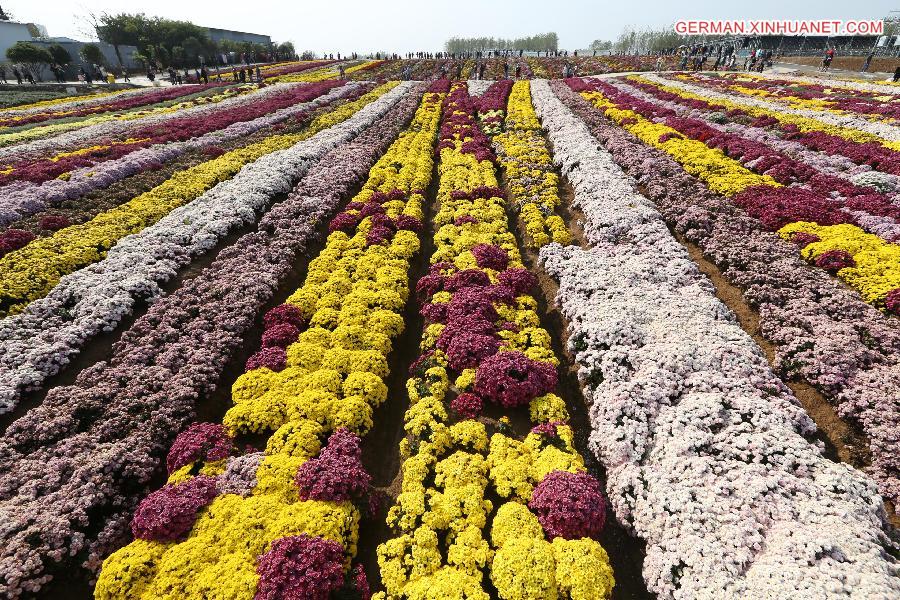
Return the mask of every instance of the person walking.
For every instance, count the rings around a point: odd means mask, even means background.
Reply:
[[[520,79],[521,71],[521,65],[519,64],[517,64],[515,68],[515,77],[517,80]]]
[[[339,64],[339,80],[343,80],[345,76],[345,69],[343,64]]]
[[[260,68],[258,64],[255,69],[257,82],[260,83],[262,82],[262,76]]]
[[[169,72],[169,77],[171,85],[176,85],[177,78],[176,75],[174,68],[170,67],[169,66],[168,74]]]
[[[508,79],[509,77],[509,63],[505,61],[504,64],[504,79]]]
[[[873,49],[867,56],[862,67],[861,72],[867,72],[875,55],[875,51]]]
[[[203,80],[204,84],[208,84],[209,82],[209,76],[208,71],[205,66],[202,66],[200,70],[200,74]]]
[[[92,85],[93,77],[89,66],[86,70],[83,66],[80,71],[84,76],[85,81],[88,86]]]

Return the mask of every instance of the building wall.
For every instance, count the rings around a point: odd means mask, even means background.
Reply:
[[[0,21],[0,61],[6,62],[6,50],[20,41],[24,41],[33,42],[34,40],[27,24],[8,21]]]
[[[33,40],[32,43],[39,46],[47,47],[53,44],[58,44],[67,50],[72,59],[72,63],[67,67],[67,74],[73,76],[77,74],[80,67],[86,64],[80,53],[82,47],[89,43],[98,46],[105,59],[106,66],[117,70],[119,66],[119,61],[116,55],[114,46],[104,42],[89,42],[71,41],[67,42],[47,40],[49,41]],[[123,45],[119,47],[123,65],[130,70],[138,69],[141,65],[133,59],[133,55],[137,48],[132,46]]]
[[[212,41],[217,42],[223,40],[228,40],[236,42],[249,42],[269,45],[271,42],[271,36],[265,35],[214,28],[206,28]]]

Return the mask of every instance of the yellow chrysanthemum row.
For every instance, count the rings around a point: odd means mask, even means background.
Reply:
[[[865,301],[883,309],[886,296],[892,291],[900,288],[900,246],[887,242],[878,236],[867,233],[857,226],[850,224],[823,226],[810,222],[795,222],[782,227],[778,232],[784,239],[791,240],[796,233],[805,233],[815,235],[820,239],[807,245],[801,251],[801,255],[808,260],[814,261],[824,253],[832,251],[844,251],[852,258],[855,265],[846,267],[837,271],[837,276],[860,293]]]
[[[293,481],[299,467],[319,452],[323,440],[339,426],[362,434],[372,426],[371,410],[386,399],[387,356],[392,341],[403,329],[402,311],[409,293],[408,272],[410,259],[420,248],[416,233],[400,230],[388,244],[366,244],[372,218],[366,217],[352,236],[340,231],[330,234],[323,252],[310,263],[305,283],[287,300],[310,318],[310,325],[288,349],[287,367],[278,373],[262,367],[239,377],[232,389],[233,406],[222,421],[233,435],[274,430],[256,474],[257,482],[251,496],[221,495],[202,511],[187,540],[164,544],[139,540],[110,556],[105,562],[96,589],[95,598],[204,598],[253,599],[257,587],[256,560],[279,538],[304,533],[336,541],[344,547],[347,563],[355,555],[360,514],[351,502],[300,501]],[[423,196],[418,192],[429,185],[442,96],[427,95],[412,122],[371,170],[369,179],[354,201],[368,203],[375,191],[405,190],[410,199],[383,203],[388,216],[408,215],[422,219]],[[173,474],[169,482],[183,481],[198,465],[188,465]],[[216,474],[221,465],[204,465],[199,473]]]
[[[712,191],[727,196],[732,196],[752,186],[765,185],[776,187],[781,186],[769,175],[758,175],[742,166],[739,162],[726,156],[721,150],[709,147],[701,141],[686,138],[676,130],[663,124],[654,122],[631,110],[618,108],[616,104],[597,91],[585,91],[580,94],[609,118],[637,137],[646,144],[666,152],[688,172],[704,181]]]
[[[106,252],[124,236],[138,232],[156,222],[174,209],[190,202],[220,182],[231,178],[244,166],[271,152],[287,148],[317,133],[349,118],[364,106],[391,90],[398,82],[383,85],[354,101],[346,103],[332,111],[319,115],[301,132],[294,134],[280,134],[232,151],[183,171],[179,171],[162,184],[113,209],[101,213],[88,222],[67,227],[0,258],[0,315],[19,313],[28,303],[45,295],[56,285],[62,276],[102,259]]]
[[[565,245],[571,243],[571,235],[562,219],[556,212],[560,204],[558,175],[554,171],[551,157],[531,100],[529,81],[517,81],[513,86],[509,98],[505,123],[505,132],[495,137],[495,145],[504,173],[506,186],[514,207],[518,211],[528,238],[528,245],[533,248],[539,248],[551,242],[556,242]]]
[[[558,426],[559,444],[549,444],[536,432],[519,441],[499,431],[490,436],[484,423],[469,419],[452,424],[446,406],[447,394],[472,390],[476,369],[465,369],[452,380],[446,355],[434,346],[443,326],[433,323],[423,332],[422,353],[432,353],[424,372],[408,379],[407,388],[411,405],[405,416],[406,437],[401,443],[402,489],[388,516],[388,522],[399,534],[378,547],[378,560],[385,591],[375,595],[375,600],[489,599],[481,583],[486,569],[500,597],[506,600],[609,597],[614,581],[605,550],[592,539],[547,541],[536,515],[525,506],[535,486],[551,471],[584,471],[583,461],[573,445],[571,428]],[[521,256],[507,224],[502,198],[455,199],[452,193],[497,186],[494,164],[460,151],[465,138],[440,151],[438,199],[440,206],[434,221],[437,229],[431,263],[452,262],[457,269],[479,269],[471,249],[478,244],[495,244],[507,252],[511,267],[522,267]],[[547,332],[541,328],[534,297],[521,295],[514,306],[497,308],[502,320],[516,324],[518,332],[503,336],[501,351],[518,350],[532,358],[557,364]],[[536,422],[568,419],[564,401],[552,393],[531,401],[531,418]],[[494,504],[486,498],[489,485],[505,501],[494,514]],[[449,302],[452,294],[439,291],[430,301]],[[482,269],[494,283],[499,273],[491,269]],[[456,220],[465,216],[476,218],[475,223]]]

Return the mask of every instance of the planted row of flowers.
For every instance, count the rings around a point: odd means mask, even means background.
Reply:
[[[110,138],[127,139],[127,133],[135,128],[160,124],[172,119],[195,115],[212,115],[219,109],[243,105],[282,91],[278,86],[260,86],[256,84],[250,84],[228,89],[238,91],[227,95],[218,94],[206,97],[207,102],[193,103],[184,107],[170,107],[148,114],[134,113],[132,118],[121,120],[106,117],[100,122],[92,123],[86,120],[61,125],[58,131],[51,132],[46,136],[5,146],[0,145],[0,160],[4,165],[17,160],[42,158],[47,154],[78,150],[90,145],[95,141]]]
[[[864,115],[868,118],[883,120],[889,123],[900,117],[900,107],[894,101],[894,95],[887,96],[875,92],[842,90],[828,85],[807,83],[801,84],[777,78],[757,76],[753,74],[743,74],[729,73],[722,76],[713,76],[694,74],[683,80],[729,92],[775,100],[796,108],[833,112],[837,114]]]
[[[743,137],[763,143],[820,171],[846,180],[860,187],[872,187],[882,193],[894,192],[900,185],[900,177],[889,173],[872,170],[872,166],[864,162],[859,164],[847,156],[837,153],[824,153],[795,140],[795,134],[778,126],[765,118],[755,118],[738,110],[727,110],[724,106],[693,98],[685,98],[674,92],[664,90],[640,76],[630,76],[623,80],[606,80],[615,86],[641,99],[667,107],[679,115],[701,120],[718,131],[737,133]],[[842,190],[846,184],[839,184],[836,191]],[[892,152],[881,147],[885,153]],[[842,146],[853,146],[850,142]]]
[[[843,205],[829,196],[834,193],[852,197],[842,204],[866,213],[895,218],[900,212],[890,199],[873,189],[859,187],[838,178],[817,172],[812,168],[772,149],[762,143],[719,131],[698,120],[679,117],[670,109],[646,102],[601,81],[570,80],[570,85],[608,116],[644,141],[672,155],[687,171],[705,181],[711,190],[733,196],[733,202],[772,229],[779,229],[786,236],[799,231],[812,234],[817,224],[824,226],[844,223],[827,236],[834,242],[812,245],[804,254],[858,290],[865,300],[889,311],[900,298],[900,246],[885,242],[856,226],[854,214],[842,211]],[[820,240],[804,237],[805,245]]]
[[[739,109],[755,117],[768,117],[783,125],[793,126],[801,132],[818,132],[839,137],[850,142],[872,142],[886,149],[896,151],[900,150],[900,131],[893,125],[876,121],[872,121],[860,116],[841,115],[820,111],[791,108],[778,103],[752,97],[738,97],[685,81],[682,76],[665,76],[654,74],[644,75],[648,80],[725,105],[730,109]]]
[[[305,284],[265,316],[261,350],[247,361],[247,371],[232,386],[233,405],[221,425],[195,424],[180,435],[168,454],[169,484],[143,500],[131,524],[137,540],[105,561],[96,590],[97,598],[152,597],[172,592],[185,597],[280,598],[326,598],[345,583],[344,571],[355,556],[361,505],[366,501],[370,479],[360,463],[359,437],[371,427],[373,409],[386,399],[387,358],[394,338],[403,330],[402,311],[409,293],[408,263],[418,249],[424,190],[430,179],[442,94],[427,94],[412,123],[372,169],[363,189],[331,223],[325,249],[310,264]],[[233,448],[233,436],[271,432],[264,452],[238,453]],[[153,564],[134,577],[137,565]]]
[[[228,152],[192,168],[177,173],[164,183],[118,207],[104,212],[85,223],[70,226],[56,232],[51,236],[37,240],[0,258],[0,315],[19,313],[32,301],[46,295],[59,281],[62,276],[102,259],[106,251],[127,235],[139,232],[175,209],[192,201],[220,182],[230,179],[243,167],[274,151],[285,149],[347,118],[362,107],[393,89],[398,81],[383,85],[334,112],[321,115],[313,120],[307,129],[297,134],[275,134],[263,141]]]
[[[813,119],[798,120],[790,118],[778,111],[768,111],[755,107],[740,105],[720,97],[714,99],[699,93],[675,86],[676,81],[648,76],[628,77],[629,81],[656,96],[696,108],[713,111],[717,119],[722,121],[739,120],[757,128],[773,132],[782,138],[801,144],[814,151],[846,158],[858,165],[870,167],[876,171],[894,176],[900,175],[900,154],[858,131],[844,130],[826,125]],[[694,91],[702,92],[702,88]]]
[[[143,94],[123,97],[116,97],[105,103],[82,106],[67,107],[19,115],[8,115],[0,113],[0,128],[15,127],[46,121],[54,119],[80,117],[107,112],[123,111],[167,101],[198,93],[213,88],[221,87],[221,84],[206,84],[198,87],[178,86],[153,90]]]
[[[553,167],[552,159],[532,104],[529,81],[518,81],[512,86],[506,113],[504,132],[494,138],[494,145],[505,176],[505,187],[508,191],[510,204],[517,213],[527,236],[528,246],[538,248],[552,241],[565,245],[571,242],[571,236],[565,223],[557,213],[560,205],[559,190],[560,180]]]
[[[561,283],[557,301],[571,328],[570,346],[580,366],[579,376],[591,405],[592,447],[607,467],[609,496],[618,517],[648,543],[643,572],[649,587],[662,598],[732,597],[736,598],[892,596],[900,592],[892,559],[882,550],[888,525],[874,483],[858,471],[825,458],[820,447],[808,438],[816,428],[787,387],[771,371],[761,351],[714,294],[714,288],[674,238],[652,203],[635,191],[635,183],[623,173],[580,120],[556,98],[546,82],[534,82],[533,92],[538,112],[554,146],[554,158],[575,187],[575,204],[584,211],[589,248],[550,245],[541,250],[542,265]]]
[[[106,92],[98,91],[81,95],[65,95],[61,97],[55,97],[45,100],[41,100],[0,109],[0,113],[4,116],[27,114],[46,111],[52,107],[59,109],[64,107],[72,108],[109,102],[112,97],[126,97],[148,93],[153,89],[144,87]]]
[[[211,115],[176,119],[161,126],[151,126],[145,135],[130,136],[122,141],[112,141],[73,151],[61,160],[56,157],[28,161],[24,169],[32,172],[25,181],[18,180],[3,188],[3,197],[0,201],[0,224],[10,224],[20,219],[82,196],[94,190],[102,189],[144,170],[156,168],[193,150],[204,149],[213,152],[224,143],[245,137],[265,128],[294,119],[302,119],[311,108],[358,91],[353,84],[344,88],[326,82],[292,90],[285,94],[272,103],[264,98],[247,106],[217,111]],[[40,181],[58,172],[63,174],[47,181]]]
[[[330,128],[326,137],[314,136],[286,149],[265,156],[240,171],[233,179],[220,183],[183,207],[176,209],[156,223],[122,240],[99,262],[65,277],[49,295],[28,306],[24,312],[0,321],[0,330],[5,333],[0,349],[0,370],[4,375],[0,390],[0,413],[12,410],[24,392],[38,388],[46,379],[62,369],[87,341],[102,332],[114,329],[139,300],[152,300],[160,294],[160,285],[173,277],[197,256],[209,251],[232,230],[255,222],[277,193],[288,192],[294,181],[331,148],[356,134],[361,126],[367,126],[404,93],[405,85],[380,97],[384,100],[362,105],[375,96],[363,97],[327,113],[327,123],[340,124]],[[304,129],[304,138],[326,128],[326,121],[320,121],[312,130]]]
[[[352,188],[360,184],[376,160],[411,118],[419,98],[401,95],[403,87],[372,103],[382,109],[354,121],[359,128],[372,124],[349,143],[342,129],[341,142],[312,167],[296,189],[261,219],[257,231],[244,235],[216,257],[212,264],[172,293],[157,300],[122,336],[109,360],[79,374],[74,385],[52,389],[42,404],[11,425],[0,442],[0,510],[8,517],[0,557],[0,594],[11,597],[43,587],[59,564],[97,571],[104,557],[127,541],[126,533],[139,495],[160,469],[160,463],[176,435],[194,418],[195,404],[215,389],[229,360],[245,345],[244,336],[313,241],[319,238],[319,230]],[[317,135],[322,142],[331,136],[328,130]]]
[[[765,230],[759,221],[733,205],[729,199],[715,194],[666,154],[644,144],[605,119],[565,83],[553,83],[554,93],[587,124],[595,137],[613,154],[615,161],[640,181],[669,224],[719,266],[727,280],[742,289],[745,300],[758,310],[761,334],[775,346],[774,366],[782,376],[808,381],[836,406],[840,415],[857,422],[867,438],[872,462],[866,470],[876,478],[882,494],[896,503],[900,500],[900,469],[893,449],[900,426],[900,413],[893,399],[900,397],[900,376],[897,359],[900,354],[900,334],[894,322],[819,269],[809,269],[797,254],[796,246]]]
[[[39,183],[63,176],[68,179],[67,173],[76,169],[119,158],[138,149],[160,144],[196,138],[238,122],[251,120],[281,109],[288,108],[298,103],[307,102],[316,96],[342,84],[336,81],[305,86],[282,87],[279,93],[261,98],[254,98],[254,102],[242,106],[217,110],[211,114],[176,118],[162,123],[129,130],[124,138],[120,133],[114,137],[100,141],[94,140],[91,146],[54,153],[34,159],[21,160],[9,165],[7,169],[0,171],[0,185],[18,181]]]
[[[550,335],[541,327],[532,291],[537,279],[523,267],[514,235],[509,230],[489,139],[478,129],[475,104],[462,83],[454,83],[445,103],[439,148],[439,208],[435,218],[435,249],[428,274],[419,280],[415,288],[426,322],[419,359],[411,366],[407,389],[411,404],[404,418],[407,436],[401,443],[403,487],[387,518],[397,535],[377,548],[384,591],[375,597],[420,599],[442,597],[489,598],[485,575],[502,599],[609,597],[614,581],[605,550],[594,540],[604,526],[605,506],[599,483],[585,472],[582,458],[575,449],[564,400],[555,394],[558,361],[550,346]],[[506,415],[527,407],[534,427],[529,434],[515,434]],[[489,498],[495,495],[502,499],[498,507]]]
[[[106,123],[117,124],[134,120],[140,120],[155,116],[171,114],[188,108],[210,104],[215,104],[227,99],[250,93],[254,90],[256,86],[229,87],[225,88],[211,84],[208,90],[217,92],[213,94],[202,93],[190,99],[175,103],[164,103],[160,106],[143,108],[121,113],[103,114],[85,118],[71,119],[62,119],[57,123],[35,126],[8,133],[0,133],[0,147],[6,147],[24,142],[40,139],[71,131],[99,125]]]

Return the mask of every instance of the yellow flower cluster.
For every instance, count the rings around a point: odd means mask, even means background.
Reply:
[[[853,258],[856,266],[840,269],[836,275],[853,288],[857,290],[865,301],[883,309],[886,296],[893,290],[900,288],[900,246],[887,242],[878,236],[867,233],[855,225],[845,224],[822,226],[812,222],[794,222],[783,227],[777,232],[784,238],[789,240],[797,233],[807,233],[816,235],[821,240],[808,244],[801,252],[802,256],[809,260],[814,260],[825,252],[836,250],[845,251]]]
[[[518,211],[531,248],[539,248],[551,242],[556,242],[565,245],[571,243],[571,236],[562,218],[554,212],[559,208],[559,178],[553,170],[552,159],[531,101],[530,81],[517,81],[513,86],[509,98],[505,123],[505,132],[495,137],[495,145],[504,173],[506,185],[514,207]]]
[[[330,234],[324,251],[310,264],[305,284],[287,300],[300,308],[313,323],[288,350],[288,368],[278,373],[262,367],[241,376],[232,388],[233,406],[223,420],[232,433],[272,431],[252,494],[246,498],[233,494],[220,495],[203,511],[186,541],[162,544],[137,540],[105,560],[95,592],[96,599],[131,598],[190,598],[253,599],[257,587],[256,560],[278,538],[304,533],[323,537],[344,545],[348,566],[357,549],[359,511],[349,502],[299,501],[293,480],[299,466],[319,453],[322,441],[337,427],[346,426],[363,434],[371,425],[371,409],[386,399],[386,357],[393,339],[403,328],[402,310],[409,290],[407,273],[410,259],[420,246],[415,233],[400,230],[388,245],[365,245],[371,219],[366,217],[352,237],[341,231]],[[422,219],[423,196],[413,191],[428,188],[433,168],[432,151],[439,123],[441,95],[427,95],[412,122],[371,170],[369,179],[354,201],[367,203],[375,191],[404,190],[410,199],[384,203],[388,216],[408,215]],[[209,475],[217,473],[221,464],[203,465]],[[184,479],[184,468],[171,476],[170,482]]]
[[[619,108],[600,92],[590,91],[580,93],[587,100],[612,120],[647,144],[666,152],[688,172],[704,181],[712,191],[727,196],[732,196],[752,186],[765,185],[776,187],[781,185],[768,175],[758,175],[742,166],[739,162],[726,156],[721,150],[709,147],[701,141],[686,138],[674,129],[663,124],[651,121],[633,111]]]
[[[269,153],[287,148],[337,123],[349,118],[364,106],[391,90],[398,82],[383,85],[356,100],[318,117],[301,132],[294,134],[273,135],[266,139],[231,151],[186,170],[178,172],[158,186],[117,207],[101,213],[88,222],[64,228],[47,237],[36,240],[22,248],[0,258],[0,316],[18,313],[30,302],[43,296],[65,275],[103,258],[106,252],[124,236],[138,232],[156,222],[174,209],[193,200],[220,182],[231,178],[245,165]]]
[[[169,106],[147,108],[120,113],[102,114],[74,121],[37,126],[11,133],[0,134],[0,146],[6,146],[78,129],[97,124],[115,120],[126,121],[155,115],[172,113],[183,109],[202,104],[218,103],[228,98],[253,92],[259,89],[256,84],[248,84],[237,88],[233,87],[226,88],[223,92],[210,96],[200,96],[191,100],[182,102]]]
[[[411,405],[405,416],[406,439],[401,442],[402,489],[388,515],[388,523],[399,534],[378,547],[378,561],[385,591],[375,595],[376,600],[447,600],[460,598],[486,600],[490,597],[481,584],[486,572],[503,599],[560,598],[607,598],[614,582],[606,554],[594,540],[548,542],[536,516],[525,505],[537,483],[551,470],[583,471],[582,459],[573,446],[571,428],[561,425],[553,442],[541,434],[529,434],[521,442],[499,431],[490,437],[486,423],[468,418],[452,424],[448,407],[449,397],[472,387],[475,369],[467,369],[453,377],[445,354],[434,346],[443,325],[428,325],[420,348],[432,357],[406,382]],[[508,226],[502,198],[455,198],[453,193],[498,186],[493,163],[460,150],[470,138],[456,138],[453,147],[440,149],[438,201],[432,264],[448,261],[460,269],[481,269],[495,283],[498,271],[478,267],[471,250],[476,244],[496,244],[507,252],[511,267],[522,267],[521,255]],[[519,331],[503,337],[501,351],[518,349],[535,359],[556,363],[547,332],[541,328],[534,298],[523,294],[512,307],[497,307],[501,320],[515,323]],[[530,414],[537,421],[569,418],[562,399],[550,393],[532,401]],[[510,498],[497,509],[487,497],[489,486],[500,498]],[[448,302],[452,295],[440,291],[431,301]],[[474,216],[477,222],[454,223],[460,216]],[[465,83],[454,84],[454,92]]]
[[[867,132],[852,128],[825,123],[816,119],[790,113],[765,109],[721,98],[715,98],[715,104],[721,105],[729,110],[738,109],[754,117],[771,117],[782,123],[796,125],[801,132],[819,131],[857,143],[876,142],[887,148],[894,150],[900,150],[900,142],[893,142]],[[652,81],[641,76],[633,75],[627,78],[643,83],[656,86],[660,89],[677,95],[687,99],[710,101],[711,98],[689,92],[673,86],[669,86]]]

